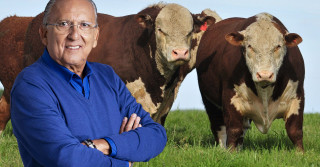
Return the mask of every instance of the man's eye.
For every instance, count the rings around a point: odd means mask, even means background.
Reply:
[[[63,21],[61,22],[60,22],[57,24],[61,27],[67,27],[71,24],[69,22]]]
[[[90,24],[88,23],[81,23],[81,25],[80,23],[81,27],[90,27]]]

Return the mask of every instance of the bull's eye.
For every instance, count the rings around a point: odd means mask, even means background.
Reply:
[[[191,35],[193,31],[190,31],[187,35],[187,37],[191,36]]]
[[[160,34],[165,35],[166,35],[165,31],[164,33],[163,30],[160,28],[157,29]]]
[[[282,46],[278,45],[274,48],[274,52],[278,51],[278,49],[279,51],[281,47]]]
[[[252,46],[250,45],[247,46],[248,51],[255,52]]]

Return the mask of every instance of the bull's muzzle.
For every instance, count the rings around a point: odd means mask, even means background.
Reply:
[[[256,73],[257,80],[260,82],[262,81],[273,82],[274,80],[274,73],[269,71],[260,71]]]
[[[175,61],[181,60],[186,61],[188,61],[190,56],[189,55],[189,50],[187,49],[174,49],[174,51],[173,49],[171,53],[172,57],[172,60]]]

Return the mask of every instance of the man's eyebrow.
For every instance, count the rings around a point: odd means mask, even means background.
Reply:
[[[94,21],[92,22],[93,21],[83,20],[79,20],[81,21],[76,21],[76,22],[83,23],[83,22],[90,23],[94,23]],[[74,22],[75,21],[68,20],[70,19],[58,19],[57,22],[64,21],[70,22]]]

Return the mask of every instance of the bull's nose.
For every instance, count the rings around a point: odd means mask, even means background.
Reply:
[[[273,72],[265,71],[259,71],[261,72],[257,72],[256,76],[257,76],[258,81],[267,81],[271,82],[273,80],[274,74]]]
[[[172,50],[172,54],[171,52],[173,60],[177,60],[181,59],[184,60],[188,60],[189,58],[189,50],[187,49],[176,49]]]

